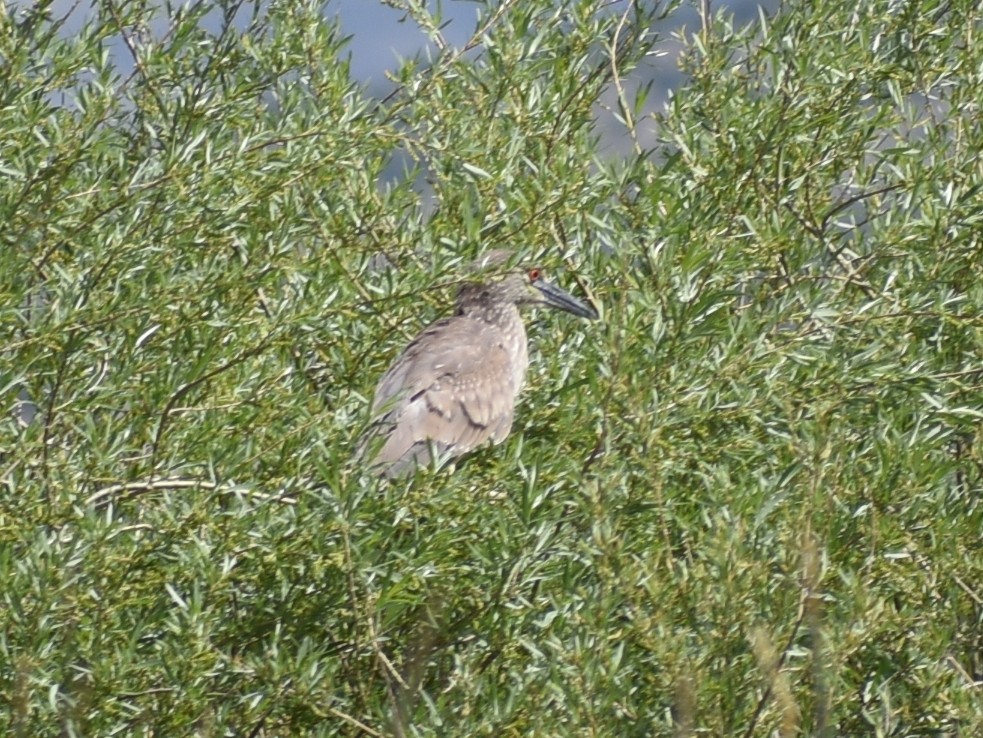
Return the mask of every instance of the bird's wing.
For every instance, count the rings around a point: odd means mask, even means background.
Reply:
[[[497,443],[504,439],[511,428],[515,398],[522,380],[511,365],[504,334],[488,324],[461,315],[438,321],[424,331],[412,342],[379,382],[372,408],[378,419],[376,433],[387,439],[374,459],[375,464],[389,467],[386,473],[393,477],[429,461],[431,445],[440,453],[454,456],[467,452],[489,438]]]

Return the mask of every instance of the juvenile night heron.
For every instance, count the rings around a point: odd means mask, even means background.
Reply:
[[[527,336],[519,309],[539,306],[555,308],[592,320],[599,316],[595,310],[544,279],[540,268],[509,269],[510,252],[498,250],[486,254],[471,267],[481,281],[466,282],[458,290],[454,315],[436,321],[420,333],[397,358],[378,383],[372,408],[374,420],[365,440],[370,465],[378,473],[391,478],[412,473],[418,465],[428,466],[434,453],[440,461],[463,455],[487,440],[500,444],[510,432],[516,399],[524,381],[528,364]]]

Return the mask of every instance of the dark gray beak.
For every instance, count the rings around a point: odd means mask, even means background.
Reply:
[[[544,304],[551,307],[591,320],[599,319],[599,315],[594,308],[578,300],[559,287],[542,279],[533,282],[533,286],[540,292]]]

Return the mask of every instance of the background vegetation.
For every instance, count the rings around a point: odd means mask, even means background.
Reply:
[[[688,82],[657,115],[645,107],[645,62],[666,41],[652,34],[654,16],[672,8],[578,0],[478,2],[475,34],[464,49],[443,44],[439,19],[411,1],[396,2],[437,48],[432,61],[407,60],[386,100],[370,99],[348,74],[344,39],[316,2],[96,2],[81,32],[66,35],[49,2],[26,4],[0,21],[0,402],[0,730],[13,736],[214,735],[983,736],[983,364],[983,44],[976,0],[794,0],[745,29],[718,13],[680,37]],[[597,325],[546,315],[533,320],[537,355],[512,437],[448,470],[389,485],[368,477],[350,460],[377,376],[420,325],[445,312],[460,263],[493,244],[527,250],[604,312]]]

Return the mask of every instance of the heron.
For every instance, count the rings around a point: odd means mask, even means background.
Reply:
[[[406,347],[378,381],[372,406],[373,421],[362,444],[374,472],[388,478],[405,477],[436,459],[439,464],[467,453],[488,440],[499,445],[510,433],[517,398],[524,382],[528,366],[528,337],[520,311],[543,306],[591,320],[599,318],[597,311],[546,279],[540,266],[515,267],[511,251],[493,250],[477,260],[469,270],[478,278],[465,281],[457,291],[454,314],[428,325]]]

